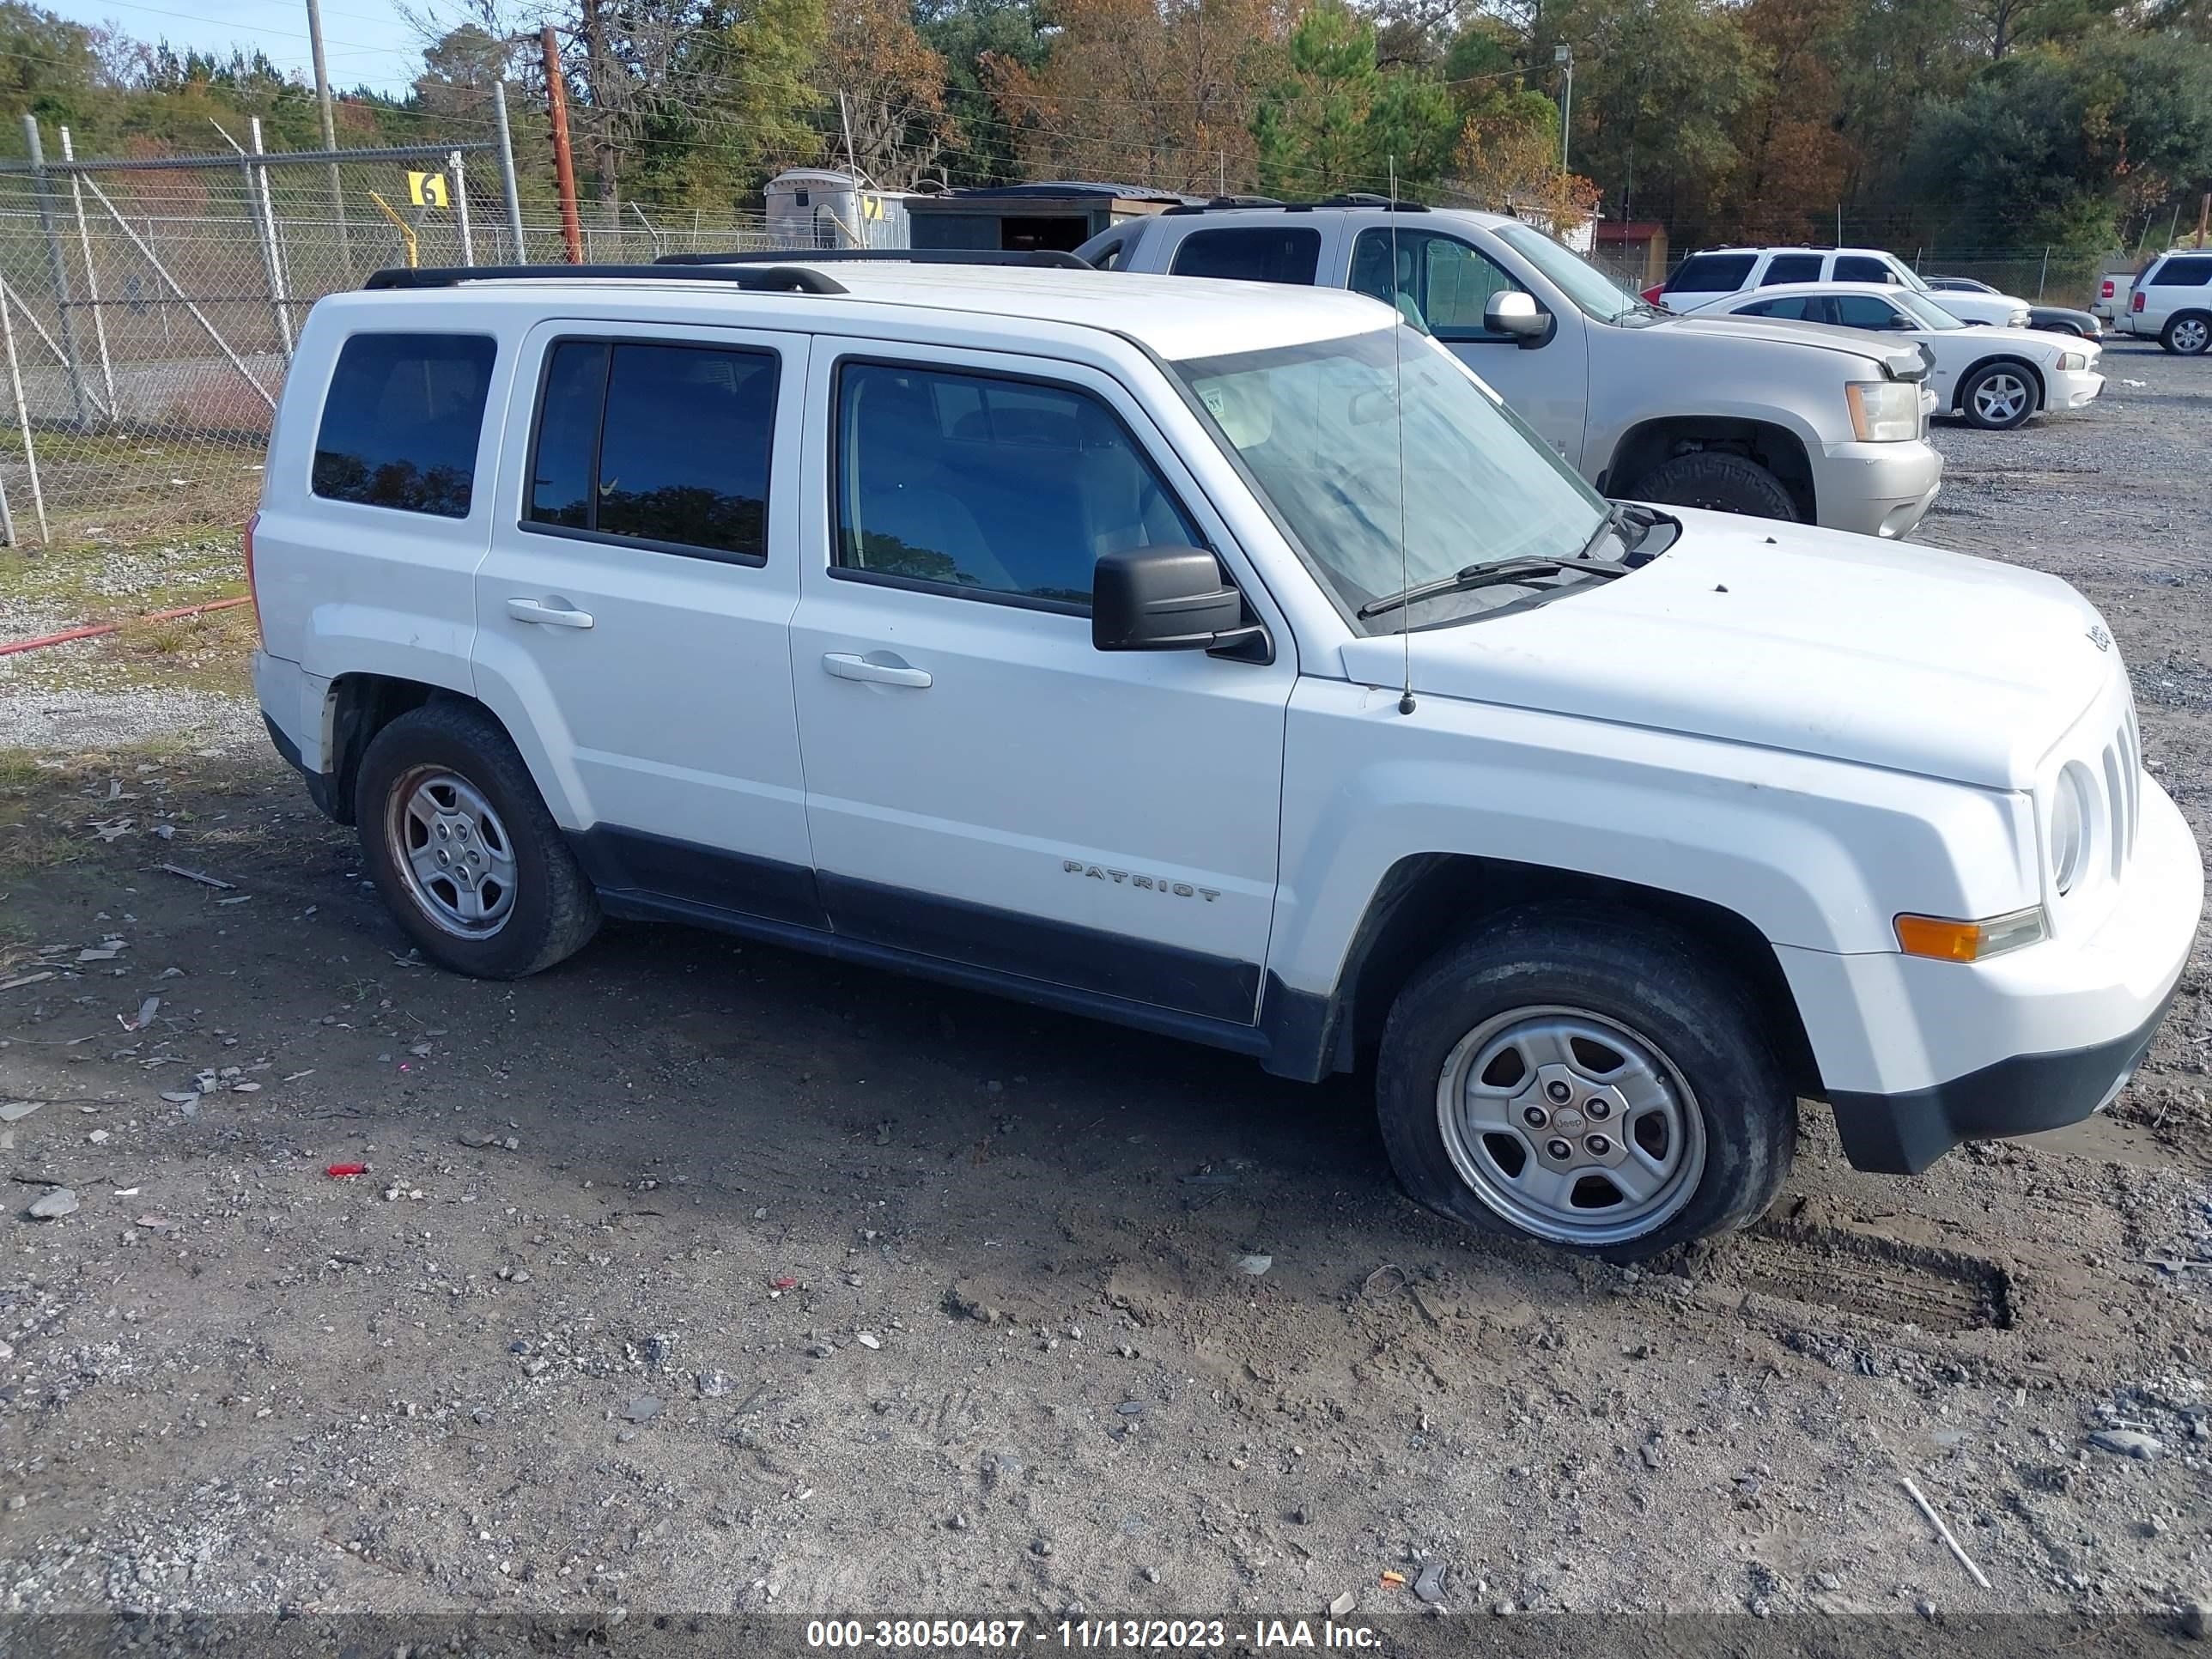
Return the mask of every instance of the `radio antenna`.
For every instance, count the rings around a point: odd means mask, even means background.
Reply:
[[[1398,307],[1399,258],[1396,181],[1394,155],[1389,158],[1389,202],[1393,324],[1394,403],[1396,432],[1400,520],[1401,593],[1410,589],[1407,543],[1407,512],[1403,406],[1402,332],[1405,324]],[[1402,669],[1401,696],[1398,708],[1401,715],[1413,714],[1416,705],[1411,685],[1409,605],[1399,605]]]

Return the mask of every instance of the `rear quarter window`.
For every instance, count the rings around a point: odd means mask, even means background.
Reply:
[[[1173,274],[1310,286],[1316,279],[1321,246],[1321,233],[1310,227],[1278,227],[1269,226],[1200,230],[1186,236],[1177,249],[1171,268]]]
[[[2148,280],[2151,286],[2201,286],[2212,280],[2212,258],[2183,258],[2169,257]]]
[[[1758,261],[1758,256],[1751,253],[1733,254],[1698,254],[1687,258],[1668,280],[1665,291],[1729,293],[1745,287]]]
[[[496,351],[495,341],[486,336],[407,333],[365,333],[351,336],[341,349],[325,402],[312,469],[311,489],[318,497],[454,519],[468,516],[489,378]]]

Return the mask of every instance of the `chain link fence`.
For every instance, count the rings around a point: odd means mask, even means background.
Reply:
[[[234,529],[253,507],[273,412],[300,326],[315,301],[390,266],[565,262],[567,251],[558,218],[519,211],[504,189],[497,146],[472,143],[313,155],[258,155],[258,134],[238,155],[100,161],[73,159],[65,130],[44,162],[0,164],[0,348],[7,368],[0,400],[0,536],[16,545],[188,535]],[[627,204],[618,222],[587,204],[581,231],[587,262],[643,263],[667,252],[783,246],[758,214],[666,218]]]

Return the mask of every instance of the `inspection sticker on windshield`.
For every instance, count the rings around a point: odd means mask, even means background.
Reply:
[[[1225,419],[1225,409],[1226,400],[1218,386],[1211,386],[1202,389],[1199,393],[1200,399],[1212,416],[1218,422]]]

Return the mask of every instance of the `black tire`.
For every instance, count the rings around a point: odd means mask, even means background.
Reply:
[[[1796,1101],[1754,998],[1680,933],[1624,912],[1541,907],[1500,914],[1437,955],[1405,987],[1388,1018],[1376,1073],[1380,1129],[1395,1170],[1412,1196],[1431,1209],[1474,1228],[1543,1241],[1615,1261],[1635,1261],[1755,1219],[1769,1206],[1790,1168],[1797,1135]],[[1703,1140],[1701,1168],[1678,1147],[1677,1207],[1643,1222],[1615,1223],[1594,1212],[1587,1231],[1632,1224],[1644,1229],[1628,1238],[1578,1237],[1528,1226],[1505,1213],[1457,1164],[1443,1125],[1446,1070],[1474,1034],[1516,1018],[1518,1010],[1531,1022],[1590,1015],[1640,1041],[1688,1093],[1677,1105],[1696,1111]],[[1570,1206],[1585,1194],[1586,1181],[1574,1181]],[[1629,1112],[1617,1119],[1624,1140],[1632,1131]],[[1586,1135],[1595,1115],[1565,1133]],[[1541,1073],[1529,1074],[1528,1087],[1544,1087]],[[1563,1107],[1548,1135],[1571,1115]]]
[[[2173,355],[2203,355],[2212,343],[2212,318],[2202,312],[2183,312],[2169,319],[2160,331],[2160,342],[2165,351]]]
[[[545,805],[520,754],[500,725],[480,708],[455,702],[434,702],[394,719],[377,734],[364,755],[356,785],[356,818],[370,872],[399,926],[428,957],[446,968],[478,978],[512,979],[536,973],[574,954],[591,939],[602,921],[596,894]],[[458,779],[488,803],[514,875],[495,925],[465,937],[440,918],[440,900],[404,867],[405,804],[422,787],[441,790],[438,778]],[[479,829],[476,839],[489,847],[495,838]],[[491,895],[494,887],[478,875],[479,891]]]
[[[1984,430],[2009,430],[2017,428],[2036,412],[2041,403],[2039,379],[2027,366],[2015,361],[1999,359],[1976,366],[1960,384],[1958,410],[1969,424]],[[2021,396],[2008,401],[2002,413],[1987,413],[1979,402],[1983,389],[2008,378],[2020,387]]]
[[[1773,474],[1747,458],[1721,451],[1697,451],[1678,455],[1659,464],[1620,494],[1626,498],[1795,522],[1801,518],[1790,492]]]

